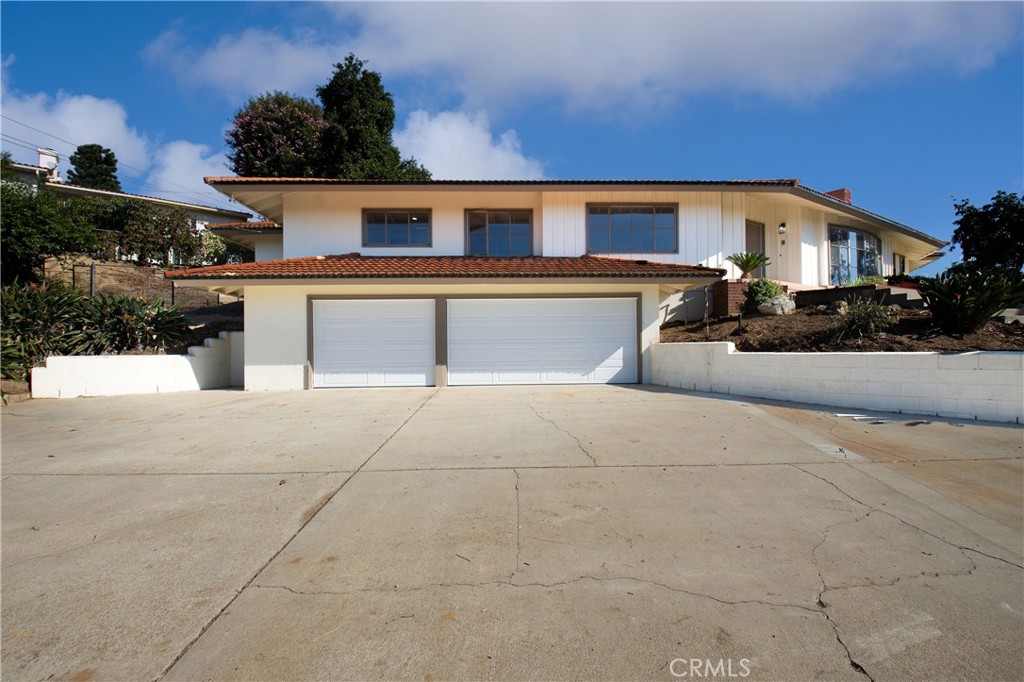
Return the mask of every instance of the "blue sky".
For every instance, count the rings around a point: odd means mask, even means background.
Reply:
[[[117,152],[125,191],[221,205],[227,201],[202,184],[202,175],[227,175],[223,137],[235,111],[250,97],[275,88],[310,97],[350,50],[381,73],[396,102],[395,143],[441,178],[715,179],[793,177],[818,190],[851,187],[856,204],[940,237],[951,236],[955,198],[983,205],[998,189],[1022,193],[1024,180],[1024,5],[1015,2],[711,3],[522,3],[10,2],[0,2],[0,48],[3,60],[1,143],[17,160],[34,161],[36,146],[54,146],[66,159],[75,144],[98,142]],[[926,273],[949,265],[949,256]]]

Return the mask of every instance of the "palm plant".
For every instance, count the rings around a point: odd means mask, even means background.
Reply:
[[[770,265],[769,259],[764,253],[756,252],[740,252],[728,256],[726,259],[734,264],[741,272],[741,279],[745,279],[749,278],[751,273],[759,268]]]

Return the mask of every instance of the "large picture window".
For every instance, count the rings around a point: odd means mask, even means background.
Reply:
[[[429,210],[387,210],[364,210],[363,247],[422,247],[431,245],[431,216]]]
[[[678,243],[677,210],[676,205],[587,205],[587,236],[589,253],[673,253],[677,251]]]
[[[530,211],[473,210],[467,212],[468,246],[468,255],[479,256],[532,256],[532,223]]]
[[[881,243],[878,237],[866,232],[848,227],[829,225],[830,253],[830,280],[833,285],[845,285],[864,277],[880,275],[880,265]]]

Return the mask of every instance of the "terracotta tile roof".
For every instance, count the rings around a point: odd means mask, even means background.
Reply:
[[[800,179],[753,179],[719,180],[584,180],[577,179],[561,180],[427,180],[405,181],[362,179],[358,180],[323,178],[235,177],[237,176],[215,177],[206,176],[203,181],[208,184],[264,185],[270,184],[339,185],[359,186],[364,185],[397,185],[430,187],[431,186],[530,186],[547,187],[570,186],[615,186],[638,185],[667,186],[767,186],[794,187],[800,185]]]
[[[719,278],[727,274],[725,270],[698,266],[592,256],[560,257],[388,256],[364,256],[356,254],[318,256],[196,268],[164,273],[167,279],[182,280],[249,279],[298,279],[317,278],[340,279],[376,278],[645,278],[668,280],[684,278]]]

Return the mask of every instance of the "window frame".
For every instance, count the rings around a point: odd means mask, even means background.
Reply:
[[[865,235],[875,240],[877,247],[875,255],[875,273],[854,272],[850,271],[851,278],[845,281],[852,282],[861,277],[874,276],[881,276],[883,269],[883,245],[881,237],[865,229],[836,223],[828,223],[829,265],[829,283],[833,286],[843,286],[843,280],[835,281],[833,275],[836,271],[836,266],[833,256],[833,248],[839,248],[838,243],[832,239],[833,230],[840,230],[850,233]],[[856,259],[856,254],[864,250],[851,246],[851,242],[847,242],[846,248],[850,264],[858,263],[860,259]]]
[[[464,210],[464,252],[467,256],[486,257],[526,257],[533,256],[535,244],[534,233],[534,218],[533,209],[525,208],[473,208]],[[470,216],[474,213],[485,213],[488,217],[485,227],[485,243],[489,251],[490,241],[490,215],[500,213],[514,214],[519,213],[528,215],[529,224],[529,246],[527,254],[519,255],[503,254],[505,255],[485,254],[472,254],[470,243]],[[510,252],[511,250],[511,234],[510,236]]]
[[[384,248],[388,249],[395,248],[401,249],[408,248],[431,248],[433,239],[433,226],[432,209],[428,208],[363,208],[362,213],[362,237],[361,242],[363,248]],[[368,213],[384,213],[385,215],[393,213],[427,213],[427,244],[408,243],[404,244],[386,244],[387,230],[385,226],[385,243],[371,243],[368,239],[368,226],[367,217]],[[411,238],[411,220],[410,222],[410,240]]]
[[[585,206],[584,223],[586,247],[586,253],[599,255],[618,254],[680,254],[679,214],[679,202],[588,202]],[[612,250],[602,251],[594,250],[591,238],[590,216],[592,208],[671,208],[673,217],[673,245],[671,250],[661,250],[654,248],[642,250]],[[651,228],[652,238],[652,245],[656,244],[657,232],[657,223]],[[611,227],[609,223],[609,247],[611,240]],[[632,243],[633,230],[631,225],[630,230],[630,240]]]

